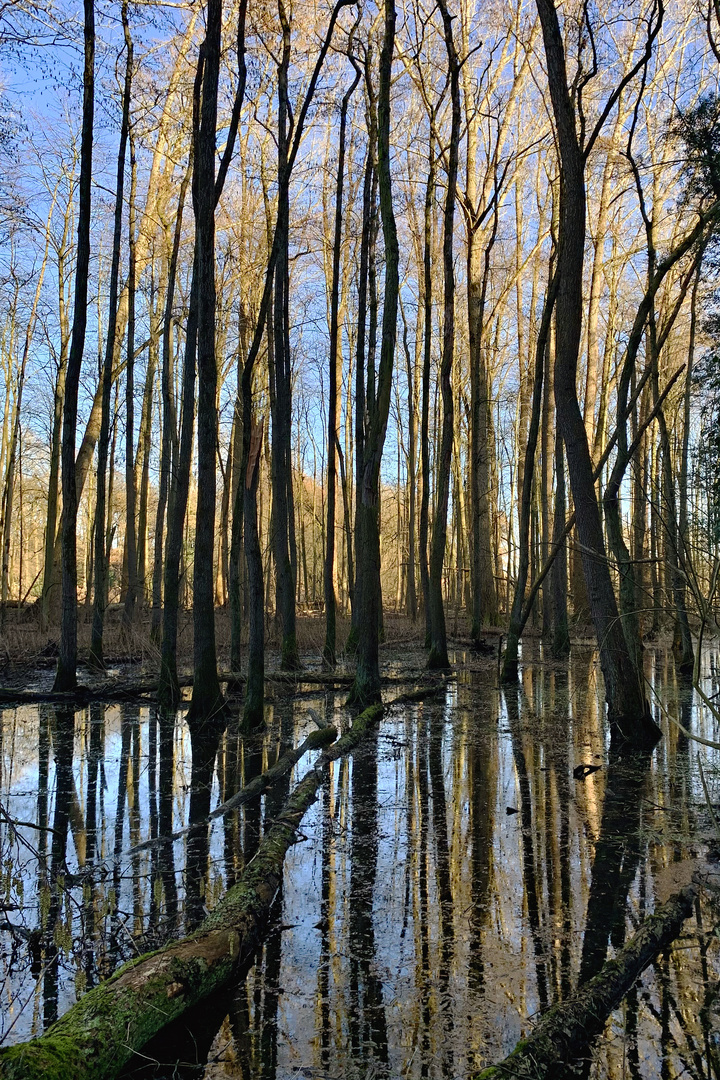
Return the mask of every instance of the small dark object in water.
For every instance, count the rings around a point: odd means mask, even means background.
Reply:
[[[599,765],[580,764],[573,769],[573,775],[576,780],[583,780],[603,767]]]
[[[42,932],[38,927],[32,930],[28,939],[28,946],[31,962],[31,974],[36,978],[41,974],[43,965],[42,950]]]
[[[480,655],[493,655],[495,651],[493,644],[488,643],[486,638],[474,640],[471,644],[471,651]]]
[[[514,815],[518,813],[518,809],[511,807],[506,807],[506,814],[507,816]]]

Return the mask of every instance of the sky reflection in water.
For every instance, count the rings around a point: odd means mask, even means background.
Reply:
[[[386,714],[377,737],[348,761],[335,763],[288,856],[271,934],[254,967],[235,989],[204,1005],[132,1064],[134,1075],[255,1078],[326,1077],[462,1077],[508,1052],[538,1012],[572,992],[579,977],[592,975],[650,910],[688,880],[697,861],[716,851],[698,767],[699,753],[713,797],[720,801],[720,759],[716,751],[689,742],[657,709],[666,736],[649,761],[613,762],[599,718],[597,673],[590,651],[579,650],[569,667],[528,662],[518,690],[499,691],[494,670],[462,672],[443,700],[401,706]],[[149,764],[150,709],[99,705],[77,712],[65,888],[54,914],[48,885],[54,833],[31,826],[54,825],[57,810],[54,709],[44,705],[2,712],[2,806],[21,827],[0,821],[3,884],[0,890],[0,1029],[8,1042],[27,1038],[123,959],[160,941],[173,921],[173,882],[181,914],[185,840],[128,857],[129,849],[158,831],[158,777]],[[612,1019],[586,1076],[718,1076],[720,963],[712,904],[706,898],[676,948],[651,969]],[[307,706],[345,721],[340,694],[292,701],[276,694],[264,743],[244,746],[231,725],[224,744],[213,805],[275,760],[281,744],[297,743],[311,726]],[[211,907],[256,848],[264,819],[279,812],[290,780],[257,805],[213,823],[206,903]],[[704,738],[719,738],[711,719],[675,681],[670,657],[661,651],[648,655],[648,673],[667,712]],[[182,723],[176,729],[172,809],[174,829],[185,826],[189,799],[189,739]],[[707,694],[719,690],[718,653],[709,649],[704,658]],[[58,918],[51,947],[33,932],[49,915]],[[586,778],[572,774],[581,765],[602,766]],[[310,765],[305,759],[295,769],[292,782]]]

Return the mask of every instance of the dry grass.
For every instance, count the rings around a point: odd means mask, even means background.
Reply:
[[[60,627],[54,625],[43,631],[40,626],[39,609],[32,604],[21,609],[9,608],[5,613],[5,621],[0,637],[0,668],[53,666],[55,660]],[[108,608],[104,640],[106,659],[111,662],[134,662],[149,670],[156,670],[159,662],[159,648],[150,636],[150,613],[143,610],[129,634],[122,628],[122,609],[119,604]],[[424,638],[424,621],[420,618],[414,623],[404,614],[385,611],[384,617],[384,636],[383,651],[402,645],[422,645]],[[325,634],[325,624],[323,611],[298,612],[297,623],[298,646],[302,657],[310,662],[321,657]],[[178,661],[180,666],[189,670],[192,664],[193,638],[192,610],[183,610],[180,614],[178,630]],[[230,619],[226,609],[216,609],[216,637],[219,667],[227,668],[229,661]],[[90,644],[90,613],[81,605],[78,632],[78,647],[81,660],[88,655]],[[448,619],[448,633],[452,639],[466,642],[469,634],[469,623],[465,616],[452,613]],[[271,666],[280,645],[277,622],[272,615],[266,621],[266,642]],[[339,658],[350,629],[350,616],[338,613],[337,624]]]

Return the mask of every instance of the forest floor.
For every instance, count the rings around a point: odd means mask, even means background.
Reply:
[[[54,668],[58,653],[59,627],[52,625],[42,631],[38,605],[28,604],[22,608],[12,607],[7,610],[0,631],[0,678],[3,683],[16,685],[29,670]],[[122,625],[122,606],[116,603],[108,608],[105,626],[105,658],[109,667],[132,664],[143,674],[154,672],[159,667],[160,651],[150,632],[150,612],[142,611],[129,632]],[[385,610],[384,615],[384,633],[381,642],[381,663],[391,663],[393,650],[401,647],[405,665],[413,645],[418,647],[417,665],[419,670],[426,666],[424,647],[425,628],[422,616],[413,622],[406,614]],[[471,648],[469,619],[465,613],[456,610],[448,613],[447,622],[449,647],[454,650],[459,664],[472,667],[476,658],[497,657],[504,642],[504,626],[490,627],[485,631],[485,646],[478,652]],[[324,613],[299,609],[297,617],[297,636],[301,660],[311,670],[320,666],[325,633]],[[191,673],[193,653],[193,610],[185,609],[180,612],[178,631],[178,671]],[[219,670],[228,670],[230,637],[229,614],[226,608],[216,608],[216,639]],[[339,611],[337,617],[338,673],[353,670],[353,659],[344,655],[343,645],[350,631],[350,616]],[[269,671],[275,668],[279,659],[280,636],[276,620],[271,616],[266,619],[266,645]],[[90,649],[91,616],[81,606],[78,633],[79,663],[86,661]],[[592,627],[576,625],[573,636],[576,644],[588,644],[591,639]],[[541,635],[530,626],[523,635],[534,652]]]

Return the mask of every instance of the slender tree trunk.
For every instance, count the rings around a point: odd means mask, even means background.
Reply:
[[[553,269],[554,259],[550,262],[550,273],[543,313],[537,339],[531,414],[529,424],[527,448],[523,458],[518,538],[519,546],[518,572],[511,610],[506,649],[503,660],[502,679],[506,682],[516,680],[518,672],[518,650],[520,635],[522,631],[522,614],[530,560],[529,539],[533,476],[535,464],[535,455],[541,415],[543,371],[554,306],[558,295],[559,271],[557,266]]]
[[[126,63],[123,93],[122,117],[118,155],[113,243],[108,302],[108,320],[103,368],[101,374],[102,390],[101,421],[98,445],[96,509],[95,520],[94,597],[90,657],[91,664],[99,668],[104,667],[103,650],[104,618],[107,601],[108,563],[106,556],[107,515],[106,498],[106,480],[110,435],[110,404],[113,362],[115,351],[123,211],[123,198],[126,150],[129,130],[129,118],[133,57],[133,43],[128,31],[125,39]],[[122,8],[123,28],[128,24],[128,1],[124,0]]]
[[[417,420],[417,404],[413,362],[408,342],[407,323],[403,311],[403,338],[406,361],[408,425],[407,475],[408,489],[408,556],[406,602],[406,613],[414,623],[417,618],[417,598],[415,564],[416,556],[416,520],[417,446],[418,427]]]
[[[263,421],[253,425],[252,416],[252,392],[250,378],[246,376],[247,364],[243,373],[243,467],[241,481],[244,500],[244,542],[247,567],[249,599],[249,630],[247,679],[242,728],[246,733],[264,725],[264,596],[262,554],[258,529],[257,500],[263,433]]]
[[[469,357],[471,390],[469,455],[472,526],[471,565],[472,614],[471,621],[471,638],[478,642],[483,627],[497,623],[498,613],[492,554],[491,503],[492,497],[490,471],[492,448],[491,401],[490,382],[484,343],[485,308],[490,269],[490,258],[498,228],[498,215],[496,206],[489,239],[481,246],[481,218],[471,221],[468,228],[467,252]],[[474,207],[476,198],[474,157],[477,152],[477,131],[471,136],[472,124],[468,125],[468,155],[474,160],[468,171],[468,199]]]
[[[137,565],[138,599],[144,607],[147,600],[147,554],[149,479],[152,417],[155,385],[159,355],[159,339],[160,331],[158,311],[154,310],[150,315],[151,322],[147,364],[138,445],[139,456],[141,464],[140,473],[137,537]]]
[[[223,701],[217,674],[214,601],[214,559],[216,482],[217,407],[215,244],[215,158],[222,17],[222,0],[209,0],[203,55],[204,63],[199,124],[197,130],[193,185],[193,200],[195,213],[198,295],[198,345],[197,356],[198,378],[198,476],[193,590],[194,656],[193,691],[189,719],[196,724],[198,733],[221,730],[225,724]]]
[[[422,487],[419,524],[419,561],[426,635],[426,648],[431,644],[430,584],[429,580],[428,547],[430,500],[430,435],[429,426],[431,361],[432,351],[432,298],[432,227],[436,169],[434,115],[431,115],[428,154],[428,170],[425,191],[423,257],[423,357],[421,411],[421,473]]]
[[[228,565],[228,602],[230,622],[230,672],[239,672],[241,664],[242,605],[241,588],[241,561],[243,549],[243,512],[245,477],[242,472],[244,437],[244,416],[242,383],[246,350],[246,316],[244,306],[241,301],[239,321],[239,349],[237,367],[237,395],[235,407],[236,412],[234,426],[235,444],[233,450],[232,491],[232,513],[230,547]]]
[[[379,501],[380,469],[392,389],[392,373],[396,340],[399,281],[399,249],[393,205],[390,165],[390,89],[396,18],[394,0],[385,0],[383,44],[381,48],[377,116],[378,179],[385,252],[385,274],[382,336],[376,393],[367,396],[369,423],[364,446],[364,468],[357,506],[360,523],[359,538],[361,542],[357,545],[358,571],[362,563],[362,581],[357,670],[350,696],[351,701],[362,704],[380,699],[379,653],[380,585]],[[372,388],[368,377],[368,392]]]
[[[336,479],[336,447],[338,443],[338,385],[341,380],[342,357],[339,320],[340,266],[343,220],[343,195],[347,114],[350,100],[361,78],[361,69],[354,64],[355,74],[352,84],[343,96],[341,106],[335,205],[330,314],[329,399],[328,408],[326,548],[324,570],[326,629],[323,657],[324,664],[331,668],[336,665],[336,608],[335,553]]]
[[[363,474],[366,410],[365,374],[366,368],[366,333],[371,224],[375,169],[372,124],[371,127],[364,176],[362,222],[358,295],[355,386],[355,530],[356,571],[353,591],[351,629],[345,651],[351,654],[356,653],[359,639],[362,583],[363,570],[360,549],[360,520],[358,512],[363,481]]]
[[[553,527],[553,545],[561,544],[552,566],[550,591],[552,599],[552,637],[551,652],[552,656],[559,659],[567,657],[570,652],[570,642],[567,605],[567,544],[563,538],[566,515],[565,468],[562,435],[556,429],[555,438],[555,472],[556,480]]]
[[[273,324],[275,373],[272,425],[272,460],[273,464],[272,491],[273,547],[275,560],[277,605],[282,626],[281,666],[283,670],[298,670],[299,662],[295,624],[296,608],[296,577],[293,557],[294,513],[291,452],[291,366],[289,328],[289,189],[282,185],[278,195],[277,223],[276,227],[278,248],[276,261]],[[290,23],[283,0],[278,0],[278,10],[283,36],[282,53],[278,71],[278,177],[287,173],[289,149],[288,125],[289,121],[288,77],[290,59]]]
[[[83,105],[75,292],[72,336],[67,368],[63,409],[62,460],[63,523],[62,536],[62,604],[60,652],[54,687],[58,691],[71,690],[76,686],[77,642],[77,583],[76,538],[77,504],[75,465],[75,444],[79,382],[85,342],[90,246],[91,184],[94,100],[94,65],[95,37],[93,0],[84,0],[84,50]]]
[[[160,473],[156,516],[153,571],[151,633],[154,640],[161,641],[163,553],[163,542],[167,512],[168,523],[172,512],[168,501],[171,473],[177,466],[178,449],[177,413],[173,389],[173,347],[172,338],[173,312],[184,206],[192,170],[192,156],[181,181],[171,254],[168,268],[162,339],[161,395],[162,399],[162,431]]]
[[[443,409],[441,440],[439,450],[435,514],[429,570],[429,589],[431,638],[428,664],[430,668],[444,669],[449,667],[445,618],[442,591],[443,568],[446,543],[449,491],[452,472],[452,451],[454,432],[454,408],[452,386],[452,371],[454,356],[455,312],[455,287],[453,262],[454,219],[456,195],[461,115],[460,104],[460,67],[453,38],[451,18],[444,0],[438,0],[443,22],[451,93],[452,115],[448,164],[448,180],[444,216],[443,253],[444,299],[443,343],[440,375]]]
[[[126,530],[125,539],[128,570],[128,581],[123,614],[123,627],[126,632],[133,625],[138,592],[137,559],[137,531],[136,512],[137,494],[134,458],[134,392],[136,269],[136,225],[135,205],[137,173],[134,136],[131,129],[129,133],[131,175],[129,205],[129,254],[127,287],[128,303],[127,332],[126,383],[125,466],[126,506]]]
[[[162,635],[158,700],[163,708],[170,709],[176,705],[180,695],[177,672],[177,637],[180,594],[180,571],[185,517],[189,491],[193,438],[195,399],[195,380],[198,316],[196,260],[193,267],[189,309],[186,329],[182,384],[180,444],[174,468],[171,474],[168,504],[168,522],[165,554]]]

